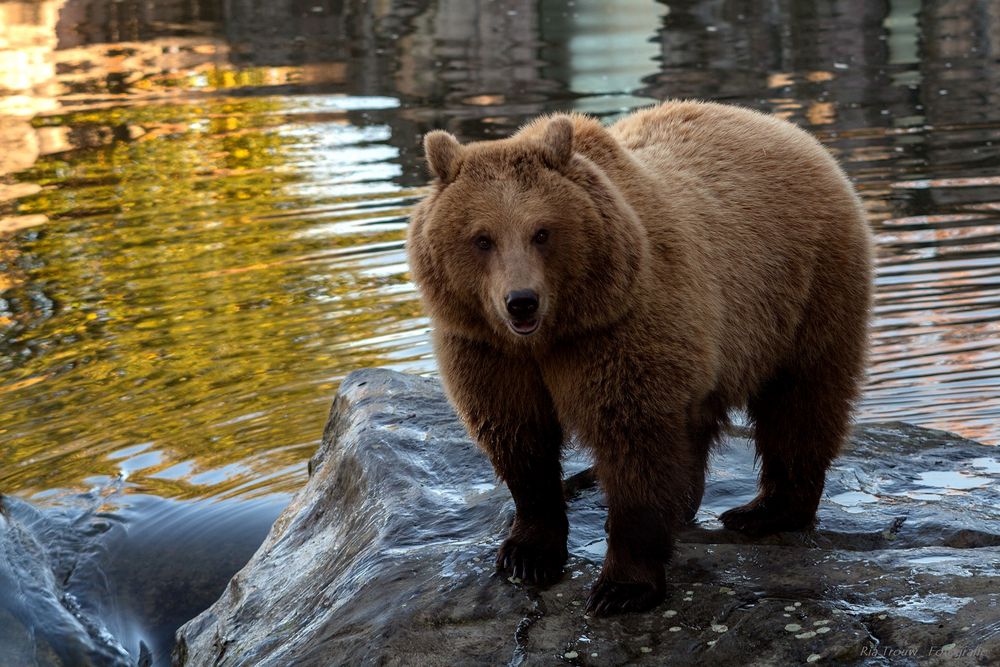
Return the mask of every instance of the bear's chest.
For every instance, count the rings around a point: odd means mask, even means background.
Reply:
[[[642,373],[633,350],[625,349],[608,341],[602,344],[573,346],[553,351],[539,365],[543,380],[550,394],[561,425],[568,434],[576,434],[614,426],[615,415],[622,406],[637,406],[642,402],[636,393]]]

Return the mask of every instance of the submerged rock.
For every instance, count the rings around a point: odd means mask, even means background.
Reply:
[[[493,574],[493,557],[514,511],[507,489],[497,486],[489,463],[466,436],[435,381],[381,370],[355,372],[340,386],[320,448],[310,464],[310,481],[276,522],[266,541],[211,608],[179,629],[174,657],[177,665],[476,664],[704,664],[809,664],[813,663],[986,665],[1000,663],[1000,456],[995,449],[943,433],[895,423],[859,427],[829,475],[817,530],[752,540],[720,528],[716,515],[754,495],[755,473],[748,441],[732,436],[715,458],[697,526],[683,532],[668,572],[668,600],[653,612],[602,619],[584,615],[584,603],[604,551],[602,497],[582,473],[572,478],[570,559],[564,579],[548,589],[528,587]],[[566,462],[569,474],[586,466],[576,453]]]
[[[0,667],[113,666],[145,667],[170,664],[175,632],[179,625],[210,605],[257,548],[279,512],[272,499],[178,501],[128,492],[134,489],[120,476],[83,493],[54,493],[37,505],[19,498],[0,495]]]
[[[96,537],[107,531],[109,525],[94,509],[101,500],[96,492],[90,499],[92,506],[73,513],[69,507],[60,512],[42,512],[26,502],[10,497],[0,497],[0,665],[103,665],[124,666],[138,664],[108,630],[90,599],[82,595],[81,583],[86,581],[86,590],[94,598],[108,598],[107,582],[93,573],[87,547],[98,543]]]

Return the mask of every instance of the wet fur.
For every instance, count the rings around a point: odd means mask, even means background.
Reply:
[[[649,608],[664,598],[663,562],[669,559],[675,528],[693,517],[700,503],[708,454],[730,409],[746,407],[753,422],[761,473],[758,498],[721,516],[726,527],[756,534],[807,528],[814,519],[827,468],[843,442],[864,372],[872,277],[871,241],[860,202],[834,159],[810,135],[779,119],[739,108],[698,102],[670,102],[629,116],[608,128],[580,114],[539,118],[509,139],[461,146],[446,132],[431,133],[424,142],[436,185],[412,215],[408,241],[409,264],[432,319],[435,348],[446,390],[462,419],[510,489],[517,507],[513,527],[498,556],[498,567],[538,583],[556,579],[566,558],[567,520],[561,492],[560,450],[570,433],[591,450],[609,508],[607,556],[588,605],[596,614]],[[543,319],[536,334],[521,339],[505,327],[497,298],[520,281],[542,290]],[[482,254],[472,245],[475,233],[497,236],[497,254]],[[551,232],[545,248],[526,241],[541,224]]]

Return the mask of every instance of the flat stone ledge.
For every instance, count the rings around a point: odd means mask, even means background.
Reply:
[[[569,502],[571,559],[563,580],[547,589],[528,587],[493,574],[493,556],[514,513],[508,491],[497,485],[489,463],[465,435],[435,380],[375,369],[352,373],[343,383],[332,408],[321,447],[310,463],[310,480],[276,522],[264,544],[212,607],[177,631],[176,665],[477,664],[705,664],[801,664],[984,665],[1000,663],[1000,459],[996,449],[951,435],[895,422],[856,427],[849,446],[830,472],[816,530],[751,540],[721,528],[716,515],[751,498],[756,485],[749,442],[732,436],[715,457],[697,526],[683,532],[667,575],[668,599],[653,612],[598,619],[584,614],[584,602],[604,554],[604,511],[599,490],[583,484]],[[569,454],[568,472],[585,467],[579,454]]]

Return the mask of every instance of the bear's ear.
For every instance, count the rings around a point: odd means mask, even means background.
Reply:
[[[432,173],[443,183],[450,183],[457,174],[458,159],[461,151],[461,146],[453,135],[443,130],[434,130],[425,135],[424,144],[425,155]]]
[[[573,153],[574,126],[572,120],[565,116],[556,116],[550,120],[545,130],[542,141],[542,156],[547,165],[554,169],[561,169],[567,165]]]

